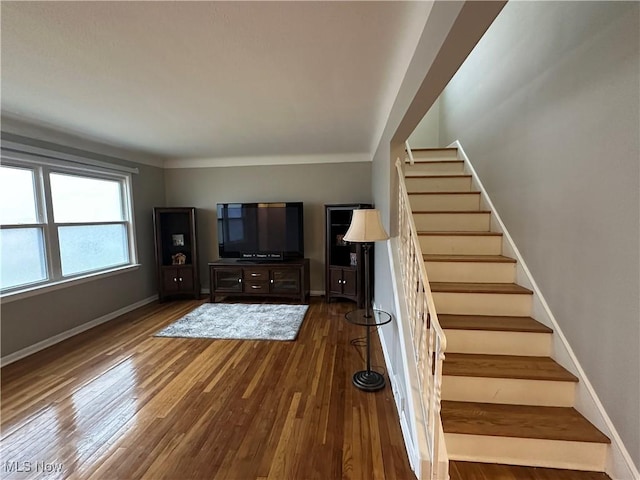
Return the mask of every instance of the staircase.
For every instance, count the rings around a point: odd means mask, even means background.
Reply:
[[[405,165],[405,183],[439,321],[447,337],[447,349],[442,372],[442,394],[441,417],[448,458],[458,466],[450,469],[452,479],[457,480],[456,472],[473,470],[476,478],[494,478],[495,464],[518,465],[518,478],[609,478],[588,472],[603,472],[610,440],[573,408],[577,378],[550,357],[553,331],[532,318],[532,291],[516,283],[516,260],[502,255],[502,234],[491,231],[491,212],[483,208],[480,192],[472,190],[472,179],[455,149],[413,149],[414,163]],[[546,476],[536,476],[534,466],[565,470],[544,470]]]

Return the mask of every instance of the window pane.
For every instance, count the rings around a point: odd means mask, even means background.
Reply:
[[[0,230],[0,288],[4,289],[36,282],[47,279],[46,265],[42,232],[40,228],[9,228]]]
[[[124,264],[129,262],[127,233],[125,225],[90,225],[59,227],[58,232],[63,276],[107,268]]]
[[[3,165],[0,169],[0,224],[19,224],[38,223],[37,214],[34,183],[34,171],[27,169],[4,166]]]
[[[54,222],[61,223],[94,222],[119,221],[124,220],[121,191],[122,183],[118,181],[53,173],[50,176],[54,216]]]

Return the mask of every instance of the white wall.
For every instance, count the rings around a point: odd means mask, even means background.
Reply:
[[[640,334],[639,287],[640,263],[639,223],[640,215],[639,20],[640,4],[636,2],[510,2],[450,83],[441,97],[440,139],[443,146],[459,138],[567,338],[636,465],[640,465]]]
[[[442,146],[439,143],[440,106],[440,102],[438,98],[434,103],[422,120],[420,122],[408,139],[410,145],[412,149],[423,148],[438,148]]]

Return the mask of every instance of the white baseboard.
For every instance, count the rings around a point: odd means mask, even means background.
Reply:
[[[457,148],[459,153],[458,158],[465,161],[465,167],[472,176],[474,184],[481,192],[482,199],[488,209],[492,211],[492,230],[503,233],[503,245],[506,254],[517,259],[517,282],[534,291],[533,315],[536,319],[554,330],[554,351],[553,358],[579,378],[576,394],[575,408],[591,422],[611,439],[611,446],[605,471],[613,480],[640,480],[640,475],[618,433],[564,334],[520,253],[497,211],[464,150],[460,143],[457,139],[449,147]]]
[[[398,386],[398,379],[394,371],[393,367],[386,343],[384,335],[379,335],[379,337],[388,374],[391,384],[392,392],[395,402],[396,408],[400,421],[400,425],[410,465],[413,471],[419,475],[420,460],[419,456],[415,448],[407,418],[403,406],[405,402],[401,389]]]
[[[90,321],[37,343],[5,356],[0,359],[0,366],[3,367],[37,352],[54,345],[85,331],[116,318],[131,311],[148,304],[159,299],[157,294],[147,298]]]

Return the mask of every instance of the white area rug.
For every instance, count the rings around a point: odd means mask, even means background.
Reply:
[[[295,340],[309,305],[259,304],[240,304],[208,303],[200,306],[172,324],[155,334],[155,336],[174,337],[261,340]]]

